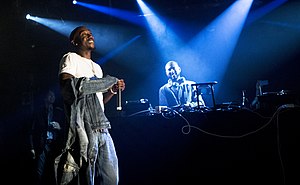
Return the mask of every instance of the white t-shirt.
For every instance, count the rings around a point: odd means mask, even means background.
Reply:
[[[76,78],[86,77],[89,78],[93,77],[102,78],[103,76],[103,72],[101,68],[98,64],[94,62],[90,59],[85,58],[73,52],[67,52],[62,58],[60,62],[59,74],[63,73],[67,73],[72,75]],[[97,92],[99,93],[96,93],[100,103],[103,110],[104,111],[103,95],[102,92]]]

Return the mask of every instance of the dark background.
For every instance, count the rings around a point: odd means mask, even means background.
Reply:
[[[0,133],[1,157],[8,165],[11,160],[15,166],[21,160],[17,154],[23,154],[25,126],[28,121],[30,113],[39,102],[35,101],[46,89],[51,88],[56,90],[57,98],[57,104],[61,106],[61,98],[59,92],[57,75],[58,63],[63,54],[69,50],[68,39],[45,27],[25,19],[25,15],[29,13],[46,17],[65,20],[72,20],[82,22],[93,22],[126,27],[129,35],[146,34],[146,30],[113,17],[72,5],[70,1],[48,0],[12,0],[1,5],[0,32],[0,50],[1,54],[0,69],[1,100]],[[269,85],[265,87],[264,92],[276,92],[283,90],[299,94],[300,90],[299,60],[300,34],[300,2],[296,0],[291,0],[270,12],[247,27],[243,31],[234,52],[222,83],[215,86],[219,92],[216,96],[217,103],[230,102],[239,103],[241,98],[241,91],[246,89],[246,95],[250,103],[255,98],[255,85],[257,80],[269,80]],[[156,48],[150,45],[150,41],[146,38],[140,40],[137,46],[128,47],[125,52],[114,57],[101,66],[104,72],[111,75],[124,78],[126,82],[126,91],[122,94],[123,100],[137,100],[141,98],[148,98],[153,107],[158,104],[158,88],[165,83],[163,64],[157,63],[158,57]],[[190,22],[197,21],[201,16],[201,25],[205,26],[230,5],[234,1],[228,0],[147,0],[151,5],[165,16],[183,22]],[[101,4],[107,6],[133,11],[138,10],[135,0],[106,0],[101,2],[89,0],[84,2]],[[115,97],[106,107],[107,114],[113,116],[117,114]],[[251,12],[271,2],[270,0],[258,0],[253,3]],[[94,53],[93,58],[100,58],[106,53]],[[143,50],[138,47],[143,46]]]

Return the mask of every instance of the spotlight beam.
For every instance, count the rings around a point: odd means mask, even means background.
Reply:
[[[105,63],[105,62],[113,57],[119,53],[135,41],[141,37],[141,35],[137,35],[126,43],[117,48],[106,55],[96,62],[99,64]]]
[[[132,12],[119,9],[109,7],[98,5],[81,2],[77,1],[76,4],[89,9],[109,15],[110,15],[119,19],[121,19],[132,23],[137,25],[141,25],[145,24],[140,20],[144,20],[140,18],[140,16]]]
[[[169,59],[175,57],[175,52],[173,51],[177,51],[181,46],[182,42],[172,30],[168,28],[166,24],[163,20],[163,19],[159,17],[159,15],[152,10],[151,10],[149,6],[141,0],[137,0],[139,6],[141,11],[142,11],[142,15],[145,19],[147,21],[148,27],[156,43],[157,47],[160,47],[159,51],[163,51],[159,54],[162,54],[160,58],[164,61]]]

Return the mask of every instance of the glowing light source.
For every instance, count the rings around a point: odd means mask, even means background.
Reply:
[[[30,14],[27,14],[26,17],[26,19],[30,19],[31,15],[30,17]]]

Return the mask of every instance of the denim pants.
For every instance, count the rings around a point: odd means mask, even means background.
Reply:
[[[93,131],[94,135],[93,141],[93,146],[90,150],[91,154],[89,160],[88,170],[87,171],[89,177],[90,175],[89,181],[90,179],[89,185],[99,184],[100,185],[117,185],[119,180],[118,159],[116,153],[116,152],[113,141],[110,134],[106,128],[106,131],[104,132]]]
[[[36,162],[37,162],[35,178],[35,182],[37,185],[41,185],[54,184],[55,182],[55,178],[52,164],[55,156],[54,155],[53,151],[54,149],[51,143],[47,143],[44,148],[42,152],[38,157]]]

